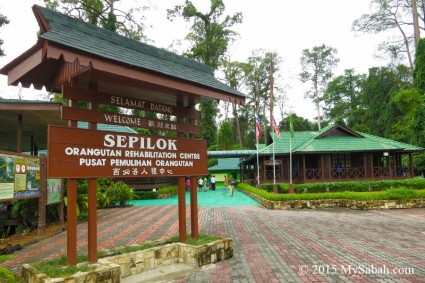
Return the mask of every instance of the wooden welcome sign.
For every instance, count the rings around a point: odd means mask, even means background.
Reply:
[[[208,170],[206,157],[207,145],[205,140],[197,140],[181,138],[173,138],[162,136],[152,136],[70,128],[49,125],[48,134],[48,177],[53,178],[90,178],[143,177],[156,177],[202,175],[206,174]]]

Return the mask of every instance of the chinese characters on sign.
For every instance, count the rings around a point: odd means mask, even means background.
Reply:
[[[173,138],[162,136],[149,136],[86,130],[81,129],[49,126],[48,165],[48,178],[68,178],[85,177],[89,178],[106,177],[151,177],[174,176],[201,175],[207,174],[207,167],[206,154],[200,154],[206,151],[206,141],[180,138]]]

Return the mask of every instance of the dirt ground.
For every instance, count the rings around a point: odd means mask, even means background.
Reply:
[[[3,249],[7,244],[15,245],[19,244],[22,247],[29,244],[33,243],[60,232],[66,230],[66,223],[61,223],[49,224],[45,229],[45,233],[39,236],[36,228],[31,230],[26,230],[22,233],[13,234],[4,239],[0,239],[0,249]]]

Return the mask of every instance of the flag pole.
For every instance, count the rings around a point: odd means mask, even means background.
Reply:
[[[276,184],[276,177],[275,164],[276,166],[275,157],[275,140],[273,137],[273,176],[274,181],[273,183],[275,187]]]
[[[260,176],[259,171],[260,173],[259,166],[259,144],[258,133],[256,136],[257,147],[256,145],[257,151],[257,188],[261,187],[260,186]]]
[[[256,182],[257,184],[257,188],[261,187],[260,186],[260,181],[259,158],[259,140],[261,131],[260,122],[260,121],[256,113],[255,116],[255,120],[256,136],[256,140],[257,158],[257,178]]]
[[[273,99],[274,101],[273,94],[273,62],[271,59],[270,64],[270,75],[269,73],[270,79],[269,77],[270,83],[270,125],[271,131],[269,132],[274,132],[276,135],[276,129],[275,131],[276,126],[276,122],[274,121],[273,110]],[[276,165],[275,158],[275,144],[274,146],[275,139],[276,138],[272,137],[273,141],[273,147],[272,145],[273,155],[273,192],[277,195],[278,191],[276,183],[276,172],[275,163]]]
[[[290,112],[290,140],[289,155],[290,159],[289,163],[290,167],[290,175],[289,192],[290,194],[294,193],[293,181],[292,158],[292,140],[294,135],[293,128],[292,119],[292,115]]]

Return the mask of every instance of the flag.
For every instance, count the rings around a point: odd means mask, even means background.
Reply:
[[[261,132],[260,121],[257,115],[255,115],[256,125],[255,123],[257,134],[257,138],[260,139],[261,137]]]
[[[280,132],[275,120],[273,114],[272,116],[272,122],[271,120],[272,124],[272,128],[273,127],[276,134],[280,139],[281,137]]]
[[[294,137],[294,132],[292,120],[290,115],[290,138],[293,139]]]

